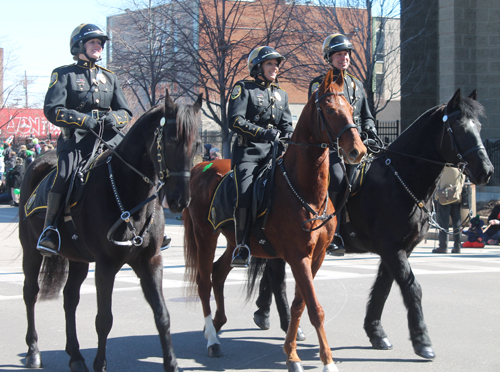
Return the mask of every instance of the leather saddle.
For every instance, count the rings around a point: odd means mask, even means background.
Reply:
[[[275,257],[276,253],[266,238],[264,233],[266,222],[272,206],[274,190],[274,176],[277,166],[282,159],[276,161],[271,155],[267,162],[260,170],[253,184],[252,212],[250,221],[251,227],[251,231],[256,237],[260,244],[267,253]],[[234,173],[232,169],[220,181],[216,188],[210,204],[209,213],[207,218],[213,227],[214,231],[220,228],[233,228],[233,212],[238,197],[236,185],[234,179]]]

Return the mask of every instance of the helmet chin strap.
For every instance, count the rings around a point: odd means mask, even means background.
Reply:
[[[79,42],[80,46],[80,54],[82,54],[86,57],[88,61],[94,64],[102,59],[101,57],[100,57],[96,59],[89,57],[86,51],[86,49],[84,45],[83,41],[80,40]]]

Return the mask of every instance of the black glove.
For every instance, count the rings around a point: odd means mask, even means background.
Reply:
[[[375,139],[375,141],[378,137],[377,135],[376,128],[372,126],[366,126],[363,130],[367,135],[369,139]]]
[[[280,137],[280,139],[290,139],[292,136],[293,132],[286,132],[285,134]]]
[[[83,121],[82,125],[82,129],[91,130],[97,125],[97,121],[91,116],[89,115],[85,115],[85,119]]]
[[[264,130],[262,136],[261,135],[262,140],[271,142],[275,140],[279,134],[281,132],[273,128],[272,129],[268,129]]]
[[[128,119],[127,115],[122,112],[116,111],[109,111],[103,119],[104,126],[105,130],[111,129],[115,127],[119,129],[123,127],[127,124],[128,120]]]

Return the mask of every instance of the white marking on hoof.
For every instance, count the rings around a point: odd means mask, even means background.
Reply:
[[[340,372],[335,364],[336,363],[331,363],[327,365],[324,365],[323,372]]]
[[[215,328],[210,314],[209,316],[205,317],[205,329],[204,333],[205,337],[208,341],[207,344],[207,348],[208,348],[212,345],[216,344],[220,344],[217,337]]]

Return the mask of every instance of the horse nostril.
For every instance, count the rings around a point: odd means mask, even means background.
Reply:
[[[352,159],[357,159],[357,158],[359,155],[359,151],[356,149],[354,149],[350,151],[349,156]]]

